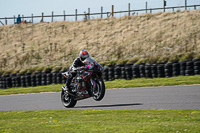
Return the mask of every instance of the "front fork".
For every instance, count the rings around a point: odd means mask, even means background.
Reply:
[[[96,80],[95,79],[91,79],[91,86],[92,94],[94,95],[96,91],[97,85]]]
[[[73,94],[68,91],[64,85],[62,88],[62,90],[64,93],[65,97],[69,97],[67,96],[70,95],[74,97],[75,97],[77,96]]]
[[[96,87],[96,81],[93,79],[91,79],[91,83],[93,91]]]

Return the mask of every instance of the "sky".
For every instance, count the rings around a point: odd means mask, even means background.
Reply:
[[[132,4],[131,5],[131,10],[138,9],[144,9],[145,7],[145,3],[148,2],[148,8],[158,8],[163,7],[163,0],[0,0],[0,6],[1,4],[0,11],[0,18],[11,17],[16,16],[19,14],[26,16],[31,16],[31,14],[39,16],[41,16],[42,11],[45,15],[51,15],[51,14],[53,10],[55,15],[62,15],[64,10],[66,15],[67,14],[74,14],[76,8],[78,11],[78,13],[83,13],[84,11],[88,11],[88,7],[89,8],[91,13],[96,13],[101,11],[101,7],[102,5],[103,9],[104,12],[111,11],[111,6],[114,5],[114,10],[116,11],[127,10],[128,8],[128,3]],[[167,5],[168,7],[175,6],[183,6],[185,2],[185,0],[165,0],[167,1]],[[187,0],[187,4],[190,5],[200,5],[200,0]]]

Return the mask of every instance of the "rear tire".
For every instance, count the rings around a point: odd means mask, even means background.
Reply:
[[[105,94],[105,85],[103,80],[101,79],[97,79],[96,81],[97,85],[96,88],[93,93],[94,94],[93,98],[95,101],[99,101],[102,100]]]
[[[61,100],[63,105],[67,108],[71,108],[75,106],[77,102],[78,101],[74,100],[73,96],[70,95],[65,92],[63,91],[65,90],[62,90],[61,95]]]

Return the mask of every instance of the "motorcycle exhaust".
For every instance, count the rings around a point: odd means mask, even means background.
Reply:
[[[66,91],[66,93],[74,97],[75,97],[77,96],[73,94],[68,91]]]

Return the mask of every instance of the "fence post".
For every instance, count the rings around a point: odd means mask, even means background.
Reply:
[[[0,22],[3,26],[4,24],[0,21]]]
[[[42,18],[40,22],[43,22],[44,14],[42,11]]]
[[[24,23],[24,15],[22,15],[22,19]]]
[[[90,8],[88,8],[88,19],[90,19]]]
[[[33,14],[31,15],[32,19],[32,24],[33,22]]]
[[[114,5],[112,5],[112,12],[111,13],[113,18],[114,16]]]
[[[101,18],[103,18],[103,7],[101,7]]]
[[[194,5],[194,10],[196,10],[196,5]]]
[[[75,21],[77,21],[77,8],[75,11]]]
[[[15,23],[15,14],[14,16],[14,25]]]
[[[5,25],[7,25],[7,18],[5,16]]]
[[[65,12],[65,10],[63,11],[64,15],[64,21],[66,21]]]
[[[187,10],[187,0],[185,0],[185,10]]]
[[[52,18],[51,22],[53,22],[53,10],[52,13]]]
[[[147,14],[147,9],[148,3],[146,1],[146,12]]]
[[[166,1],[164,0],[163,1],[163,12],[165,12]]]
[[[128,16],[130,16],[130,3],[128,3]]]

